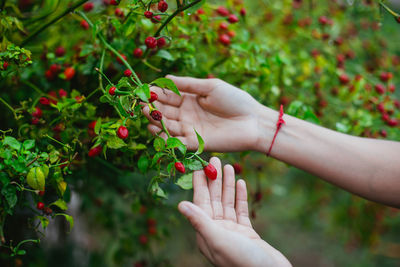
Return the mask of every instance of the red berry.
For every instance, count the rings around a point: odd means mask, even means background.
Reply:
[[[45,207],[44,210],[45,214],[48,215],[52,214],[53,210],[51,208],[47,207]]]
[[[387,137],[387,131],[385,130],[381,130],[380,133],[381,136],[385,138]]]
[[[3,70],[7,70],[7,69],[9,65],[9,64],[6,60],[3,64]]]
[[[224,22],[222,22],[221,24],[220,22],[219,28],[222,30],[227,30],[228,28],[228,24]]]
[[[158,97],[157,93],[156,93],[152,91],[151,90],[150,95],[149,103],[151,103],[157,100],[158,98]]]
[[[50,81],[54,79],[54,77],[55,77],[53,72],[51,70],[47,70],[45,73],[45,75],[46,79]]]
[[[240,174],[242,173],[243,169],[241,165],[242,164],[236,163],[234,163],[233,166],[235,173],[239,175]]]
[[[145,44],[149,49],[153,49],[153,48],[157,47],[157,39],[153,37],[149,36],[151,37],[147,37],[145,40]]]
[[[164,12],[167,11],[168,7],[168,5],[165,1],[161,0],[158,4],[158,9],[160,12]]]
[[[38,195],[40,196],[44,196],[45,192],[46,191],[39,191]]]
[[[39,122],[40,121],[39,118],[33,117],[31,121],[31,122],[33,125],[37,125]]]
[[[387,122],[387,123],[390,127],[394,127],[398,125],[398,123],[397,119],[393,118],[391,120],[390,118]]]
[[[386,122],[388,122],[390,118],[388,114],[387,113],[383,113],[382,116],[382,120]]]
[[[166,45],[166,41],[164,37],[160,37],[162,38],[157,39],[157,44],[158,48],[161,48],[165,46]]]
[[[148,233],[151,235],[156,235],[157,233],[157,228],[155,227],[148,227]]]
[[[84,11],[89,12],[94,8],[94,3],[90,2],[88,2],[84,4],[83,7]]]
[[[122,9],[118,8],[116,8],[114,12],[114,14],[118,17],[124,18],[122,17],[124,17],[124,13]]]
[[[157,223],[157,221],[153,218],[149,218],[147,221],[147,225],[150,227],[155,227]]]
[[[81,20],[80,24],[82,28],[86,30],[89,29],[89,23],[85,20]]]
[[[151,18],[153,17],[153,12],[149,11],[145,11],[144,14],[145,17],[150,19]]]
[[[45,97],[41,97],[39,100],[39,102],[43,105],[48,106],[46,105],[50,105],[50,100],[49,99]]]
[[[394,100],[393,103],[394,101],[394,106],[399,109],[400,109],[400,101],[398,100]]]
[[[227,32],[228,36],[230,36],[232,38],[234,38],[236,35],[235,31],[231,30],[229,32],[228,30],[228,34]]]
[[[155,23],[159,23],[161,20],[162,19],[160,15],[155,15],[157,16],[153,16],[151,19],[152,22]]]
[[[391,78],[392,80],[393,74],[390,72],[383,72],[380,74],[380,78],[382,82],[386,82],[390,80]]]
[[[101,154],[102,150],[103,150],[102,146],[97,146],[89,150],[88,155],[90,157],[95,157]]]
[[[63,89],[59,89],[58,93],[61,98],[66,97],[67,97],[67,92]]]
[[[129,77],[133,74],[131,70],[130,69],[126,69],[124,72],[124,76]]]
[[[376,85],[375,86],[375,90],[378,94],[382,94],[381,95],[385,93],[385,88],[382,84],[378,84]]]
[[[342,74],[339,76],[339,80],[342,85],[344,85],[348,84],[350,80],[348,76],[346,74]]]
[[[207,178],[211,179],[212,180],[216,180],[217,178],[217,171],[215,167],[211,164],[209,164],[203,168],[205,174]]]
[[[42,116],[42,110],[38,107],[36,107],[34,111],[32,113],[32,117],[41,118]]]
[[[237,16],[233,14],[231,14],[230,16],[229,14],[228,21],[231,23],[237,23],[239,20]]]
[[[147,236],[145,235],[140,235],[139,240],[139,242],[143,245],[147,244],[148,240]]]
[[[255,200],[256,202],[260,202],[262,199],[263,194],[260,192],[256,192],[255,196]]]
[[[150,113],[150,114],[152,118],[156,121],[161,121],[162,119],[162,113],[160,111],[156,110],[155,110]]]
[[[241,16],[245,16],[247,12],[245,8],[243,6],[240,10],[240,14]]]
[[[66,80],[70,80],[74,77],[75,73],[75,69],[73,67],[70,67],[66,68],[64,72],[65,78]]]
[[[77,103],[80,103],[84,100],[84,96],[76,96],[75,99]]]
[[[400,23],[400,16],[396,16],[398,17],[395,17],[396,22],[399,23]]]
[[[94,130],[97,123],[97,121],[93,121],[89,123],[88,128],[92,130]]]
[[[60,46],[56,48],[55,53],[57,57],[61,57],[65,55],[66,51],[64,47],[62,46]]]
[[[110,0],[109,3],[111,5],[115,5],[115,6],[119,4],[119,0],[118,1],[116,0]]]
[[[181,162],[175,162],[175,167],[177,171],[181,173],[185,173],[185,167],[183,163]]]
[[[219,36],[219,39],[220,43],[221,43],[226,46],[229,46],[231,42],[231,40],[230,36],[226,34],[223,34]]]
[[[49,69],[53,74],[58,74],[61,70],[61,66],[58,64],[52,64]]]
[[[395,89],[395,85],[394,84],[390,84],[388,87],[389,92],[394,93],[396,88]]]
[[[47,94],[51,97],[50,102],[51,103],[55,105],[57,104],[57,100],[56,100],[58,97],[56,92],[55,91],[51,91]]]
[[[378,111],[382,113],[386,112],[385,111],[384,104],[383,103],[379,103],[377,106]]]
[[[141,58],[143,54],[143,50],[140,48],[136,48],[133,52],[134,57],[139,58]]]
[[[109,90],[109,94],[113,96],[115,95],[116,87],[111,87]]]
[[[45,206],[46,205],[42,202],[38,202],[37,205],[37,209],[39,210],[43,210]]]
[[[230,13],[229,10],[222,6],[219,6],[217,9],[217,13],[222,16],[228,17]]]
[[[117,56],[116,60],[117,58],[117,62],[121,63],[119,64],[124,64],[120,57]],[[120,53],[121,57],[126,61],[127,61],[127,57],[123,54]]]
[[[117,135],[120,139],[124,139],[128,138],[129,134],[129,130],[124,126],[120,126],[117,131]]]
[[[325,16],[320,16],[318,20],[321,25],[327,25],[329,21],[329,19]]]
[[[205,13],[204,9],[200,8],[201,9],[198,9],[196,13],[199,15],[205,14]]]

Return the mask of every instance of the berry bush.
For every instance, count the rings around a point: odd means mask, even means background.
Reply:
[[[166,75],[171,74],[208,78],[220,78],[247,91],[263,104],[275,108],[283,103],[288,114],[345,133],[364,137],[400,140],[400,106],[398,89],[400,73],[400,16],[387,1],[315,1],[311,0],[257,1],[230,0],[226,1],[180,0],[173,1],[129,0],[88,1],[84,0],[0,0],[0,122],[0,263],[20,266],[27,262],[45,265],[47,260],[40,256],[50,249],[37,243],[46,237],[47,229],[53,223],[61,236],[71,231],[75,223],[68,207],[76,195],[80,198],[79,211],[93,228],[89,229],[103,244],[89,247],[90,256],[87,265],[175,266],[155,244],[170,239],[171,225],[181,222],[175,208],[178,200],[189,196],[184,190],[191,190],[191,173],[203,169],[209,179],[216,179],[216,169],[206,162],[210,154],[204,153],[204,141],[197,131],[198,151],[189,151],[180,140],[170,135],[156,106],[157,94],[151,91],[151,86],[157,86],[181,95],[178,88]],[[297,203],[290,210],[290,218],[304,229],[321,227],[349,250],[365,247],[377,253],[386,243],[385,235],[399,235],[400,216],[397,209],[387,208],[351,195],[297,170],[250,152],[218,155],[234,165],[237,174],[246,178],[250,184],[252,215],[255,220],[262,205],[291,200]],[[148,121],[141,111],[146,104],[150,109],[152,119],[162,122],[163,130],[156,137],[147,132]],[[383,254],[388,265],[400,258],[399,251]],[[65,237],[62,245],[71,251],[73,246]],[[78,266],[71,258],[70,265]],[[399,240],[391,239],[398,246]]]

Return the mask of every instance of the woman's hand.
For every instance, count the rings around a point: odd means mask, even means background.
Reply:
[[[193,174],[193,188],[194,190],[193,203],[185,201],[179,204],[179,211],[190,221],[197,233],[197,243],[200,250],[208,259],[212,263],[217,266],[244,266],[248,267],[255,266],[292,266],[289,262],[282,254],[267,243],[255,232],[251,224],[248,213],[248,208],[246,184],[243,180],[239,180],[235,189],[235,174],[232,166],[226,164],[222,175],[221,164],[219,158],[212,158],[210,162],[216,167],[218,174],[217,179],[213,181],[206,178],[203,171],[198,171]]]
[[[158,101],[154,104],[163,114],[164,121],[168,130],[172,136],[177,137],[191,150],[195,150],[198,145],[196,135],[194,129],[196,129],[203,138],[205,142],[205,149],[214,152],[220,151],[227,152],[232,151],[255,150],[259,149],[258,143],[261,129],[260,124],[265,123],[260,121],[260,115],[261,109],[264,113],[266,109],[247,93],[219,79],[200,79],[184,77],[167,76],[172,79],[182,93],[182,98],[170,91],[155,87],[150,88],[158,94]],[[149,114],[149,108],[145,107],[144,111],[150,121],[149,130],[154,134],[161,131],[161,123],[153,120]],[[271,122],[271,133],[275,124]]]

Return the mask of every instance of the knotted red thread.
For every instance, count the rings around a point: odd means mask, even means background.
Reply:
[[[283,119],[284,112],[283,109],[283,105],[280,106],[280,111],[278,120],[276,126],[276,130],[271,144],[269,149],[267,153],[267,157],[269,157],[276,138],[278,133],[284,123],[285,125],[286,123]]]

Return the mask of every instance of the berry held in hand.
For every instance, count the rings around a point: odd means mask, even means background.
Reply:
[[[152,103],[158,99],[158,96],[155,92],[151,91],[150,94],[149,103]]]
[[[209,164],[203,168],[205,174],[207,178],[209,178],[211,180],[216,180],[217,178],[217,171],[215,167],[211,164]]]
[[[160,111],[156,110],[155,110],[150,113],[150,114],[152,118],[156,121],[161,121],[162,119],[162,113]]]

